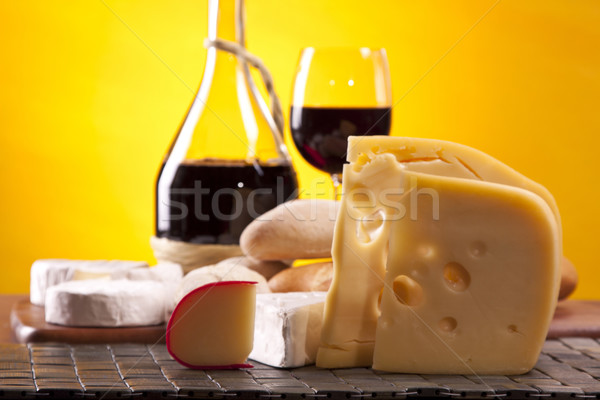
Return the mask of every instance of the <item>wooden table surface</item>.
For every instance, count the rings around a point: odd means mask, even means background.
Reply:
[[[599,363],[599,340],[586,338],[561,337],[567,335],[600,337],[600,301],[569,300],[559,303],[550,331],[562,338],[547,340],[535,369],[526,375],[514,377],[494,377],[493,381],[486,382],[479,377],[471,380],[464,376],[422,376],[410,375],[403,377],[398,374],[378,375],[369,368],[343,370],[325,370],[310,366],[289,371],[272,368],[258,363],[250,370],[220,371],[203,371],[185,370],[168,356],[165,345],[123,344],[78,348],[76,344],[55,344],[49,348],[37,343],[27,345],[40,347],[35,352],[37,358],[30,360],[31,365],[20,361],[32,354],[26,346],[9,344],[16,341],[11,332],[10,310],[27,299],[29,295],[0,295],[0,351],[0,363],[26,366],[23,371],[3,371],[14,379],[0,379],[0,392],[7,398],[37,399],[41,396],[57,398],[71,397],[75,394],[111,399],[138,396],[149,399],[163,399],[166,395],[176,397],[180,395],[203,398],[235,395],[240,400],[249,400],[268,397],[280,397],[284,394],[343,398],[358,397],[377,397],[382,400],[399,398],[409,393],[422,393],[416,397],[445,399],[455,397],[484,398],[507,397],[525,400],[532,397],[597,398],[600,392]],[[109,352],[116,365],[99,362],[103,369],[86,371],[86,376],[70,376],[57,382],[55,378],[44,379],[44,373],[73,373],[77,368],[62,369],[58,367],[49,368],[49,360],[57,359],[57,352],[63,351],[68,361],[82,355],[88,364],[91,356],[100,356],[99,351]],[[149,377],[149,364],[161,373]],[[124,375],[118,365],[131,365]],[[141,359],[148,351],[152,352],[152,358]],[[145,363],[145,368],[135,368],[140,362]]]
[[[600,338],[600,301],[572,300],[566,300],[559,303],[550,329],[549,338],[568,337],[585,337]],[[28,294],[12,295],[0,295],[0,343],[15,343],[16,341],[11,329],[11,323],[10,318],[12,309],[15,304],[28,298]]]
[[[15,339],[12,334],[11,329],[10,315],[14,304],[24,299],[27,299],[29,295],[27,294],[19,294],[15,295],[11,294],[0,295],[0,343],[4,343],[15,342]]]

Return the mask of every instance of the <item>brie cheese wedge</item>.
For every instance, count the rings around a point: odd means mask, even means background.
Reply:
[[[166,308],[168,301],[165,286],[159,282],[146,280],[142,281],[118,280],[83,280],[64,282],[49,288],[46,294],[45,316],[46,322],[61,325],[81,327],[116,327],[157,325],[165,322]]]

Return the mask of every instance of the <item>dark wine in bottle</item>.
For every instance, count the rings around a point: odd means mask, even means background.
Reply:
[[[290,165],[272,165],[248,164],[240,161],[210,160],[185,160],[177,168],[169,183],[160,179],[169,179],[169,174],[161,174],[156,190],[156,232],[158,237],[200,244],[237,244],[242,230],[255,218],[278,205],[297,196],[297,186],[296,175]]]
[[[292,136],[296,146],[303,157],[312,165],[320,170],[333,174],[341,173],[347,149],[347,136],[376,135],[385,135],[389,134],[391,123],[391,108],[329,108],[307,107],[292,107],[290,116]]]

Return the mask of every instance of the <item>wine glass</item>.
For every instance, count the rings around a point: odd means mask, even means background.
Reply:
[[[386,53],[384,49],[356,48],[309,48],[302,49],[295,77],[290,118],[290,124],[293,141],[303,158],[316,168],[331,175],[333,182],[335,199],[337,199],[343,166],[346,157],[348,136],[381,135],[389,135],[391,123],[391,87]]]

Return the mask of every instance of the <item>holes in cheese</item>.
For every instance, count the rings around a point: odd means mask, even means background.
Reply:
[[[451,317],[445,317],[439,321],[438,326],[440,330],[441,331],[445,333],[450,333],[454,331],[457,327],[457,322],[455,318]]]
[[[380,209],[369,215],[365,216],[361,218],[357,221],[357,237],[360,243],[368,243],[374,240],[378,236],[382,233],[383,228],[383,224],[385,217],[385,213]]]
[[[394,279],[393,284],[393,291],[395,295],[397,300],[402,304],[413,307],[421,304],[423,300],[423,288],[416,281],[405,275],[401,275]]]
[[[456,262],[448,262],[444,267],[443,273],[445,281],[448,287],[455,291],[461,292],[467,290],[470,284],[471,277],[467,269],[460,264]]]
[[[361,185],[357,185],[354,189],[350,195],[351,196],[353,201],[359,203],[368,203],[366,204],[372,203],[372,199],[368,190],[368,189]]]
[[[167,349],[173,358],[187,367],[195,369],[218,369],[251,368],[245,361],[252,349],[254,332],[254,320],[256,297],[255,282],[237,281],[221,281],[204,285],[187,294],[177,305],[168,323],[166,338]]]
[[[480,241],[473,241],[469,247],[469,253],[473,258],[477,258],[482,257],[484,256],[487,250],[485,245],[486,244]]]

